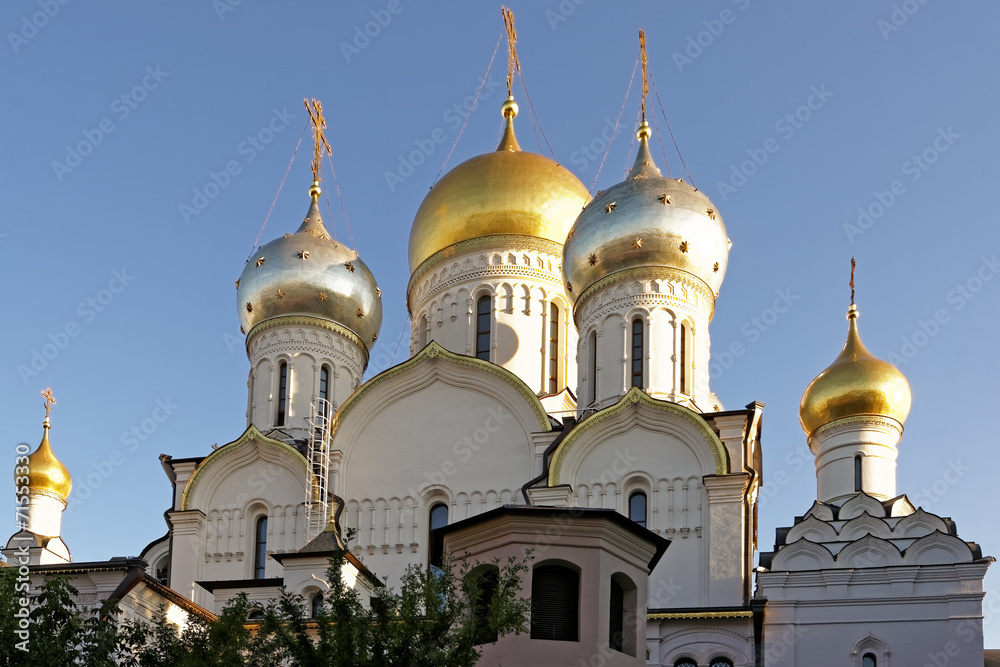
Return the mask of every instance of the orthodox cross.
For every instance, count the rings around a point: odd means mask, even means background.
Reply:
[[[322,104],[314,98],[311,100],[304,100],[305,107],[313,124],[314,132],[314,154],[312,164],[312,170],[314,181],[320,181],[321,159],[324,152],[328,155],[332,155],[332,149],[323,132],[327,125],[322,113]]]
[[[50,387],[40,392],[45,400],[44,403],[46,413],[45,416],[45,420],[49,421],[51,409],[57,402]]]

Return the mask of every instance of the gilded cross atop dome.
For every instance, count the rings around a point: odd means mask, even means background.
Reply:
[[[322,104],[314,98],[310,100],[304,100],[304,104],[313,126],[314,136],[314,154],[312,164],[312,170],[314,183],[314,187],[317,191],[320,180],[321,164],[321,158],[324,154],[332,156],[332,149],[324,134],[323,130],[327,127],[322,111]],[[319,197],[319,191],[314,197]],[[312,195],[312,188],[309,193]]]
[[[45,421],[46,423],[50,421],[50,416],[51,408],[58,403],[54,397],[51,387],[40,392],[44,399],[45,415]]]

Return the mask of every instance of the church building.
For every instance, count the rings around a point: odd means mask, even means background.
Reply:
[[[951,665],[983,666],[983,579],[992,559],[960,536],[953,521],[916,507],[896,485],[897,448],[910,407],[910,387],[899,369],[871,355],[860,341],[858,305],[849,303],[845,348],[804,391],[799,419],[816,464],[817,490],[763,547],[757,528],[764,404],[748,394],[745,405],[727,409],[710,389],[711,324],[732,249],[722,213],[707,195],[683,180],[663,176],[649,148],[653,130],[642,114],[635,161],[625,180],[592,195],[574,173],[551,159],[521,149],[514,130],[519,106],[510,94],[500,107],[504,132],[497,147],[451,168],[432,188],[415,213],[409,237],[409,359],[366,380],[364,374],[383,319],[382,291],[362,258],[330,234],[318,206],[323,182],[316,161],[301,222],[284,221],[280,236],[256,249],[236,281],[235,303],[249,361],[245,430],[227,443],[191,458],[160,457],[173,502],[165,508],[166,533],[131,560],[74,564],[59,528],[72,480],[50,445],[47,415],[41,445],[28,458],[28,521],[3,550],[9,564],[28,552],[33,576],[67,572],[92,603],[115,593],[132,615],[149,617],[160,604],[211,619],[240,591],[263,603],[277,597],[282,587],[319,606],[329,555],[342,546],[351,552],[344,574],[365,596],[382,583],[397,588],[407,566],[437,567],[447,555],[475,563],[532,553],[521,591],[533,601],[529,631],[485,646],[481,664],[715,667],[830,665],[918,667],[942,651]],[[323,141],[320,108],[311,107],[318,150]]]

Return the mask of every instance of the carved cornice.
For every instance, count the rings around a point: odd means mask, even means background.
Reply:
[[[526,250],[546,254],[561,261],[564,246],[549,240],[526,235],[506,234],[479,237],[460,242],[437,252],[421,263],[413,273],[408,283],[406,291],[408,303],[413,288],[431,268],[435,266],[444,259],[451,259],[462,253],[487,248],[491,250],[507,252],[514,250]]]
[[[364,359],[363,366],[367,367],[369,355],[368,347],[357,334],[343,326],[331,321],[313,317],[312,316],[284,316],[272,318],[261,322],[252,328],[246,338],[246,347],[248,359],[250,358],[250,342],[253,337],[266,330],[278,327],[312,326],[337,333],[347,338],[362,350]]]
[[[334,415],[330,431],[335,434],[344,418],[361,398],[375,387],[388,380],[408,371],[425,360],[440,358],[451,363],[476,368],[500,378],[509,384],[524,397],[536,416],[542,431],[551,431],[552,427],[548,417],[539,399],[524,382],[513,373],[498,365],[473,357],[456,354],[445,349],[433,340],[422,350],[410,359],[377,375],[364,384],[347,399]]]
[[[677,612],[661,613],[647,613],[647,620],[691,620],[714,619],[739,618],[752,618],[753,614],[752,610],[734,610],[730,611]],[[745,637],[736,633],[730,633],[745,640]],[[711,628],[712,631],[718,631],[721,629],[715,628]],[[684,631],[689,633],[690,629]]]
[[[294,448],[281,441],[269,438],[261,433],[252,423],[241,436],[236,440],[218,448],[202,461],[189,478],[182,493],[180,511],[187,510],[190,495],[199,477],[222,457],[230,454],[242,448],[248,444],[255,442],[262,446],[275,450],[284,455],[291,456],[303,469],[308,485],[311,475],[310,467],[305,457]]]
[[[892,418],[881,415],[856,415],[835,420],[821,426],[813,432],[812,436],[809,438],[810,442],[818,436],[841,430],[850,430],[850,426],[859,425],[877,428],[898,433],[901,437],[903,430],[903,425],[898,421]]]
[[[589,298],[604,288],[617,282],[622,282],[639,279],[644,283],[653,280],[666,280],[670,282],[684,285],[696,292],[709,305],[708,318],[710,322],[714,314],[715,301],[716,295],[708,285],[694,274],[674,268],[664,267],[636,267],[612,273],[591,284],[583,290],[574,302],[574,320],[577,321],[577,313],[582,311],[583,306]],[[675,295],[669,295],[679,298]]]
[[[632,387],[620,401],[614,405],[601,410],[580,422],[560,444],[553,455],[549,468],[548,481],[549,487],[561,485],[561,469],[568,450],[581,435],[599,423],[629,409],[636,404],[642,404],[657,410],[676,415],[693,425],[700,433],[712,452],[715,465],[715,474],[724,475],[728,473],[726,450],[718,436],[700,415],[687,408],[676,404],[655,399],[636,387]]]

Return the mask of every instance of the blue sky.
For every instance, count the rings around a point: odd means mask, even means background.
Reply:
[[[51,385],[59,401],[53,415],[52,445],[74,475],[77,503],[64,518],[64,537],[78,561],[135,553],[164,533],[170,490],[157,456],[203,456],[245,429],[247,361],[238,329],[234,288],[305,126],[304,96],[322,100],[349,227],[326,176],[335,234],[358,250],[384,290],[385,318],[371,368],[381,370],[407,357],[406,252],[410,222],[453,143],[503,28],[498,4],[483,2],[284,3],[256,0],[179,3],[9,1],[0,8],[4,93],[0,100],[3,215],[0,219],[0,263],[6,291],[0,391],[10,465],[18,442],[37,445],[43,413],[38,390]],[[590,187],[636,60],[638,27],[646,29],[651,72],[694,183],[712,198],[725,219],[733,246],[713,325],[713,385],[727,408],[765,402],[765,463],[760,542],[768,550],[777,526],[789,525],[815,498],[815,477],[797,417],[798,400],[809,381],[835,358],[844,340],[850,257],[857,256],[861,334],[872,353],[897,362],[913,386],[913,407],[900,448],[897,489],[958,523],[960,536],[1000,555],[995,512],[985,500],[1000,460],[988,417],[997,406],[1000,235],[983,202],[996,185],[999,6],[984,2],[853,0],[833,4],[733,1],[652,3],[546,0],[514,3],[523,71],[535,110],[556,158]],[[486,87],[447,166],[496,147],[506,64],[502,45]],[[306,135],[260,241],[294,230],[307,206],[310,146]],[[595,191],[622,179],[638,104],[636,83]],[[518,138],[525,149],[549,153],[536,142],[519,85]],[[1000,646],[1000,620],[988,619],[987,646]],[[11,476],[0,476],[0,496],[13,497]],[[1000,574],[986,579],[992,596],[1000,596]],[[674,175],[685,175],[671,150]]]

